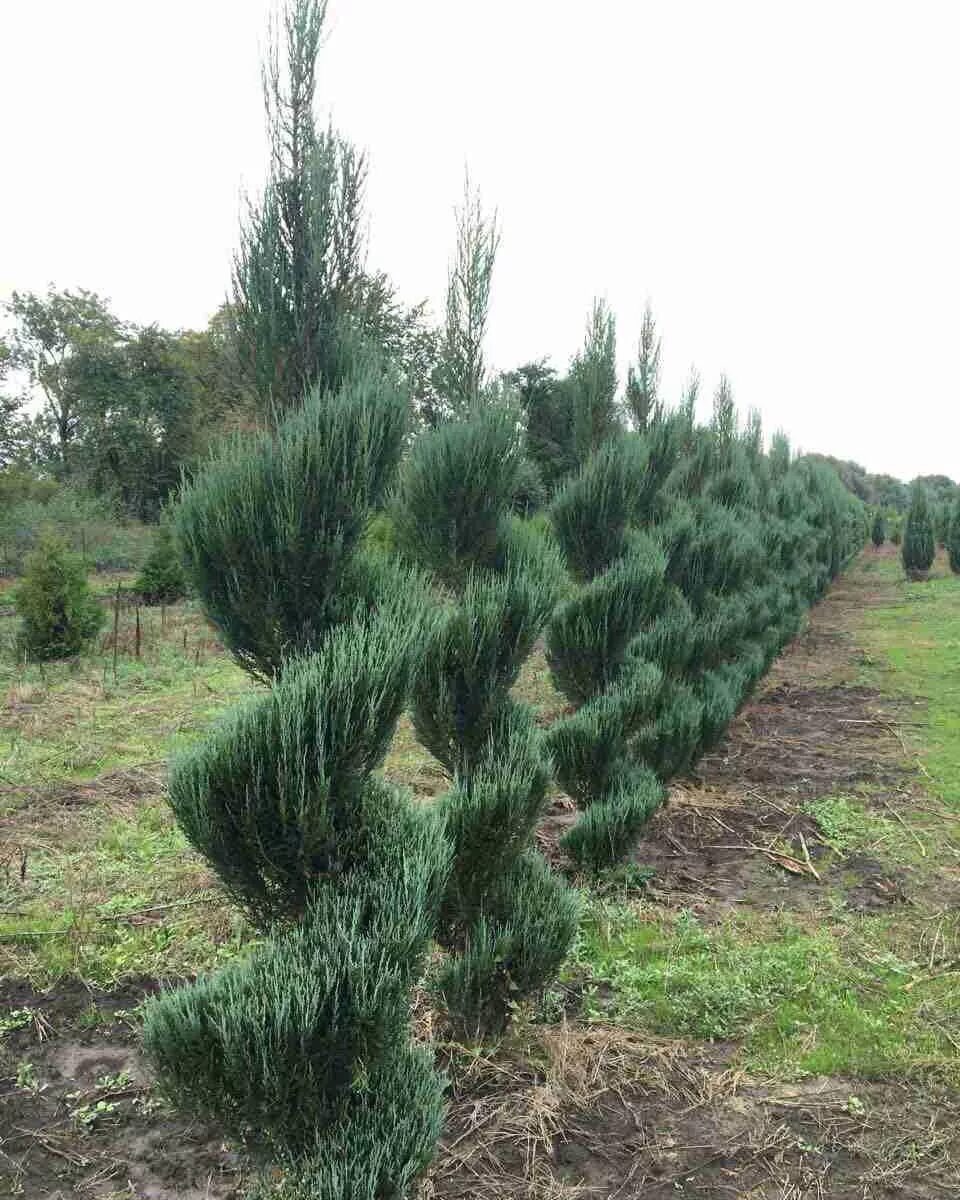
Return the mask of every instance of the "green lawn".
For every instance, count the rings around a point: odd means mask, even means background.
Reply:
[[[928,775],[932,792],[952,808],[960,808],[960,576],[950,575],[942,558],[938,562],[934,577],[925,582],[906,582],[897,559],[881,559],[876,566],[878,576],[892,589],[889,602],[865,612],[861,641],[878,666],[877,676],[885,689],[913,704],[909,720],[916,722],[915,743],[921,765]]]

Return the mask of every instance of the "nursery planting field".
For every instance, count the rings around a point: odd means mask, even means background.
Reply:
[[[692,1197],[939,1197],[960,1191],[960,584],[939,561],[929,583],[907,583],[893,548],[865,551],[816,608],[713,753],[672,790],[629,863],[586,891],[587,919],[558,986],[514,1022],[505,1041],[477,1050],[448,1044],[424,1001],[417,1016],[422,1034],[434,1038],[449,1081],[447,1130],[423,1195],[439,1198],[522,1196],[556,1200]],[[71,664],[17,666],[5,654],[0,678],[0,1196],[212,1200],[241,1194],[245,1163],[217,1132],[174,1114],[155,1093],[138,1051],[138,1005],[164,981],[183,979],[245,951],[253,936],[175,826],[163,796],[166,757],[254,685],[223,651],[194,604],[141,611],[139,644],[134,609],[122,607],[115,647],[112,623],[95,651]],[[386,770],[427,801],[447,786],[439,768],[402,722]],[[548,722],[564,708],[539,652],[526,663],[518,688]],[[559,794],[538,834],[542,849],[561,866],[558,841],[576,814]],[[10,635],[14,620],[0,592],[0,630]],[[101,576],[95,585],[107,604],[118,579]]]

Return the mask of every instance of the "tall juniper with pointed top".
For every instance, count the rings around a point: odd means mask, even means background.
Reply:
[[[324,389],[338,386],[358,341],[375,341],[419,391],[432,367],[419,363],[429,333],[422,326],[422,306],[408,311],[399,303],[388,277],[367,267],[365,225],[366,157],[339,130],[320,124],[315,111],[319,56],[326,24],[328,0],[284,0],[272,29],[262,79],[271,162],[263,191],[248,202],[232,273],[232,295],[224,310],[251,417],[263,425],[299,406],[305,391],[315,384]]]
[[[644,431],[654,416],[659,402],[659,390],[661,363],[661,343],[657,333],[651,303],[645,305],[637,363],[629,368],[626,389],[626,403],[637,430]]]

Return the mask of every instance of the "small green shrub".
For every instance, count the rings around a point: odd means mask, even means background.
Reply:
[[[871,539],[875,548],[879,548],[886,542],[886,522],[882,510],[878,509],[874,515],[871,531]]]
[[[90,590],[81,561],[68,551],[61,538],[46,533],[35,551],[28,556],[23,580],[16,589],[14,603],[21,620],[17,650],[30,659],[44,661],[75,656],[97,636],[106,619],[106,613]]]
[[[163,524],[158,527],[153,547],[134,585],[134,589],[147,605],[173,604],[186,596],[187,583],[182,561],[169,526]]]

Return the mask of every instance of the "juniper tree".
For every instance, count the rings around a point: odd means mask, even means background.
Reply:
[[[254,415],[263,423],[299,405],[309,387],[337,388],[359,342],[372,341],[395,363],[412,387],[429,390],[436,356],[430,331],[423,326],[423,305],[410,311],[401,306],[386,275],[367,270],[364,208],[367,158],[332,125],[320,126],[315,112],[319,58],[327,12],[327,0],[284,0],[278,23],[272,30],[262,78],[270,156],[268,176],[261,195],[249,200],[233,265],[231,302],[225,309],[234,353]]]
[[[186,593],[186,574],[169,523],[166,519],[157,527],[152,548],[134,585],[134,589],[147,605],[171,604],[183,598]]]
[[[558,378],[555,371],[543,362],[526,364],[507,376],[507,383],[516,390],[524,419],[525,433],[524,445],[527,458],[536,468],[548,496],[552,496],[566,477],[577,469],[577,460],[574,439],[574,390],[569,378]]]
[[[922,484],[916,483],[913,488],[910,507],[907,514],[902,543],[902,559],[907,575],[912,579],[925,579],[935,557],[935,544],[934,531],[926,491]]]
[[[420,437],[404,466],[396,511],[398,544],[409,557],[431,571],[444,595],[441,620],[424,653],[413,694],[413,724],[420,740],[442,765],[453,785],[438,803],[454,852],[454,866],[442,909],[439,937],[448,954],[437,977],[437,994],[455,1026],[470,1036],[499,1032],[507,1022],[513,1003],[542,989],[555,976],[571,944],[579,918],[576,898],[533,847],[533,832],[544,807],[549,770],[531,708],[512,699],[510,691],[555,602],[562,572],[556,555],[527,526],[508,515],[522,459],[520,438],[511,414],[490,405],[461,422],[450,422]]]
[[[871,528],[871,539],[874,547],[878,549],[883,546],[886,540],[886,524],[882,510],[878,508],[875,512]]]
[[[952,572],[960,574],[960,493],[952,506],[948,530],[947,543],[948,561]]]
[[[784,431],[778,430],[773,435],[768,456],[768,469],[775,480],[782,480],[786,474],[792,462],[792,451],[789,439]]]
[[[441,1089],[428,1052],[410,1040],[408,997],[431,939],[446,878],[450,850],[438,821],[378,774],[431,630],[413,576],[363,551],[359,538],[373,505],[388,485],[404,439],[406,397],[391,378],[369,361],[334,395],[315,390],[274,435],[235,440],[203,468],[186,492],[176,525],[201,602],[239,662],[270,685],[224,716],[206,738],[179,754],[171,765],[169,796],[181,828],[265,940],[247,958],[153,1001],[146,1014],[143,1039],[165,1089],[179,1104],[218,1121],[259,1156],[288,1170],[282,1190],[340,1200],[405,1196],[432,1156],[442,1117]]]
[[[681,401],[681,412],[686,418],[691,427],[695,424],[696,408],[698,401],[701,381],[699,373],[694,365],[692,365]]]
[[[721,455],[732,445],[737,433],[737,417],[731,384],[726,375],[722,375],[713,398],[713,415],[711,427],[718,450]]]
[[[556,498],[551,510],[553,527],[571,573],[581,584],[554,612],[547,629],[547,655],[555,681],[577,710],[552,725],[547,738],[559,781],[584,813],[564,841],[565,848],[581,866],[595,870],[621,859],[662,799],[662,789],[653,771],[636,763],[630,746],[640,729],[652,719],[662,694],[663,670],[644,655],[640,640],[678,599],[665,583],[666,561],[658,545],[637,531],[651,516],[655,497],[649,483],[666,473],[652,462],[649,448],[638,435],[622,434],[592,455]]]
[[[753,408],[748,411],[747,419],[741,434],[741,440],[753,464],[757,464],[763,451],[763,437],[762,416],[758,409]]]
[[[30,659],[42,661],[73,657],[78,654],[97,636],[106,620],[106,612],[90,590],[82,560],[69,551],[65,542],[51,532],[46,532],[26,559],[23,579],[14,592],[14,606],[21,620],[17,638],[17,653]]]

